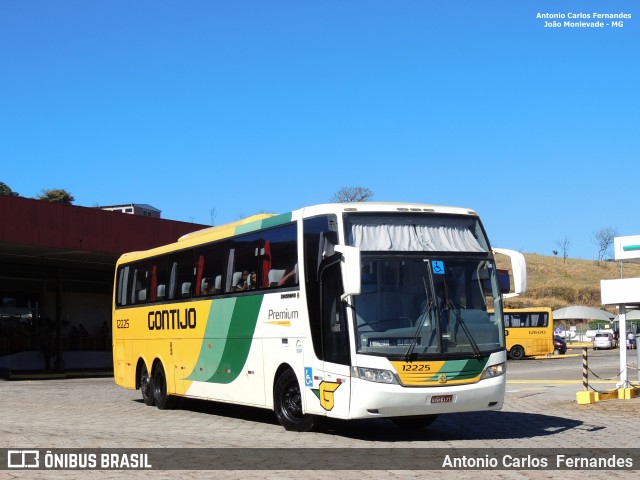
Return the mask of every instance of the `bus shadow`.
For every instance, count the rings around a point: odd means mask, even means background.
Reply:
[[[607,428],[604,426],[558,416],[532,413],[499,411],[497,412],[483,412],[461,413],[440,415],[429,427],[415,430],[397,427],[391,420],[385,419],[357,420],[343,420],[327,419],[318,430],[317,434],[338,436],[351,439],[382,443],[467,440],[512,440],[549,437],[571,430],[580,430],[586,432],[594,432]],[[176,409],[251,422],[279,426],[273,411],[260,408],[193,399],[180,399]],[[143,403],[140,398],[136,402]]]
[[[330,421],[324,431],[329,434],[360,440],[383,442],[432,441],[477,440],[513,440],[546,437],[560,434],[566,431],[578,429],[588,432],[593,432],[606,428],[605,426],[589,424],[581,421],[550,415],[515,412],[476,412],[441,415],[427,428],[414,430],[397,427],[390,420]]]
[[[261,408],[212,401],[187,398],[181,398],[177,400],[177,404],[174,410],[181,410],[222,417],[255,422],[268,424],[279,425],[277,420],[273,411]],[[133,401],[143,404],[142,399],[136,399]]]

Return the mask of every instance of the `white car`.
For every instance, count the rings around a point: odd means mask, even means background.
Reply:
[[[615,339],[611,333],[596,333],[593,339],[593,346],[594,350],[603,348],[610,349],[617,347],[617,343]]]

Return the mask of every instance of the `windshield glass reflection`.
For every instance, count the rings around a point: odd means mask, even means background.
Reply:
[[[401,357],[406,359],[427,358],[432,355],[451,355],[474,356],[504,348],[503,329],[496,318],[491,318],[486,311],[494,309],[495,299],[499,297],[493,263],[477,259],[436,260],[427,258],[362,257],[362,285],[361,294],[354,297],[357,346],[358,353]]]

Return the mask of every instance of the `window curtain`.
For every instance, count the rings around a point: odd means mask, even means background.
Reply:
[[[371,224],[360,223],[352,225],[351,234],[353,246],[365,251],[404,251],[485,252],[485,250],[479,243],[468,227],[459,225],[411,225]]]

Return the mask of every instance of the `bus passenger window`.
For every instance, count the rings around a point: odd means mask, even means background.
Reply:
[[[267,274],[267,279],[263,278],[263,286],[268,288],[295,286],[299,284],[297,262],[297,233],[295,224],[289,224],[272,229],[264,232],[262,238],[264,242],[263,265],[262,269],[263,275]]]
[[[285,269],[284,272],[285,272],[277,282],[277,286],[281,286],[294,285],[298,283],[297,278],[297,265],[294,265],[288,269]]]
[[[192,283],[194,280],[194,260],[192,251],[185,251],[171,256],[169,259],[170,261],[169,286],[167,294],[169,300],[184,298],[189,298],[192,293]]]
[[[203,296],[213,295],[221,293],[222,289],[222,273],[224,269],[224,262],[226,242],[217,242],[205,245],[195,250],[196,266],[197,269],[196,282],[200,289],[195,293]]]
[[[157,297],[156,297],[158,301],[162,301],[166,299],[166,286],[163,284],[159,284],[157,288]]]
[[[148,272],[144,267],[139,266],[135,268],[133,275],[133,289],[131,299],[131,304],[139,304],[147,302],[147,294]]]
[[[286,270],[282,269],[271,269],[268,274],[268,278],[269,282],[268,284],[270,287],[274,287],[278,285],[278,283],[283,276]]]
[[[201,285],[201,290],[200,295],[205,296],[212,295],[220,293],[221,287],[221,275],[219,275],[214,278],[203,278]]]

